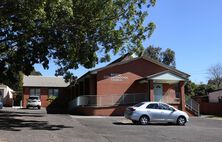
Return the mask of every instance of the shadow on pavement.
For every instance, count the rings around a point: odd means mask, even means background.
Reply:
[[[22,112],[8,112],[0,111],[0,130],[9,131],[21,131],[22,128],[28,128],[32,130],[44,130],[53,131],[60,130],[66,128],[73,128],[73,127],[61,125],[52,125],[47,122],[49,121],[44,121],[32,120],[32,118],[38,118],[43,117],[45,116],[41,114]]]

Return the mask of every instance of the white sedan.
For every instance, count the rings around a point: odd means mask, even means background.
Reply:
[[[159,102],[142,102],[140,103],[135,105],[127,108],[124,114],[125,118],[132,120],[133,123],[139,123],[142,125],[146,125],[150,122],[163,122],[174,123],[180,125],[184,125],[189,121],[189,117],[186,112],[181,111],[165,103]]]

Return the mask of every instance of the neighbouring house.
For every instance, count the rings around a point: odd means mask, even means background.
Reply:
[[[176,69],[163,64],[150,58],[144,57],[133,58],[127,54],[104,67],[90,71],[85,74],[77,80],[75,84],[68,87],[72,87],[72,95],[74,99],[70,102],[69,107],[70,112],[75,114],[96,115],[122,115],[126,107],[143,101],[157,101],[165,102],[172,105],[181,110],[185,110],[185,101],[184,86],[189,77],[189,75]]]
[[[220,90],[216,90],[208,94],[209,102],[210,103],[222,103],[222,89],[218,89]]]
[[[50,106],[54,108],[60,108],[65,109],[67,106],[68,102],[70,99],[70,93],[67,87],[69,84],[70,83],[66,83],[62,77],[54,77],[36,76],[24,76],[23,81],[23,107],[26,107],[29,96],[40,96],[42,107],[48,107]]]
[[[202,114],[213,115],[218,115],[222,116],[222,89],[220,89],[209,93],[207,96],[197,96],[191,97],[197,102],[198,102],[200,110],[201,115]]]
[[[3,103],[4,106],[10,106],[11,108],[13,101],[13,93],[15,93],[15,91],[14,91],[10,88],[7,86],[3,84],[0,84],[0,99]]]

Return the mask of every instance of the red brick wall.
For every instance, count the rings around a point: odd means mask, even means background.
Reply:
[[[127,106],[117,106],[115,107],[80,107],[74,110],[76,111],[72,112],[75,114],[82,115],[89,115],[104,116],[123,116],[124,114],[124,112]]]
[[[68,103],[71,99],[71,92],[70,88],[59,88],[59,97],[54,101],[53,106],[54,108],[54,106],[59,107],[65,107],[69,104]],[[50,104],[48,100],[48,89],[47,87],[44,87],[40,88],[40,97],[42,105],[42,107],[48,107]],[[30,93],[30,87],[24,87],[23,90],[23,107],[26,107],[28,98],[29,98]],[[35,88],[36,87],[31,87],[31,88]]]
[[[23,90],[23,100],[22,101],[23,107],[26,107],[28,98],[29,98],[29,88],[28,87],[24,87]]]
[[[178,109],[180,109],[180,105],[178,104],[169,104],[172,106]]]
[[[175,84],[163,84],[163,96],[165,100],[166,98],[166,101],[171,102],[175,102],[176,97]],[[178,103],[180,103],[179,101]]]
[[[48,105],[48,99],[47,101],[48,97],[48,88],[40,88],[40,97],[42,105],[42,107],[47,107]],[[24,87],[23,90],[23,107],[26,107],[29,96],[30,96],[30,87]],[[35,88],[36,87],[31,87],[31,88]]]
[[[134,81],[143,77],[160,72],[161,72],[167,69],[162,67],[143,59],[138,59],[140,60],[136,60],[129,62],[129,63],[116,66],[105,69],[97,73],[97,95],[106,95],[119,94],[123,94],[131,91],[132,90],[136,89],[136,86],[133,86]],[[128,77],[128,79],[121,81],[112,81],[110,77],[108,78],[104,78],[105,76],[109,76],[113,73],[118,74],[120,74],[125,77]],[[139,89],[134,91],[135,94],[136,92],[135,91],[140,91]]]
[[[113,106],[111,107],[80,107],[76,109],[72,112],[73,114],[84,115],[88,115],[103,116],[123,116],[125,111],[128,106]],[[171,105],[178,109],[180,106],[177,104],[175,104]],[[191,113],[188,114],[191,116],[193,116],[193,114]]]
[[[43,107],[47,107],[49,103],[48,98],[48,88],[40,88],[40,95],[42,106]]]
[[[179,85],[180,87],[180,99],[181,97],[180,102],[181,106],[180,110],[185,111],[185,104],[186,106],[185,97],[185,91],[184,93],[185,89],[184,91],[185,84],[184,81],[180,81]]]

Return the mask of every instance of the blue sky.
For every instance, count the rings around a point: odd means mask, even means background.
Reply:
[[[170,48],[175,51],[176,55],[176,68],[191,75],[190,79],[197,83],[201,82],[206,83],[208,78],[207,69],[212,65],[222,62],[222,7],[221,9],[222,1],[220,0],[210,0],[212,1],[202,0],[157,0],[157,5],[149,10],[149,16],[146,22],[153,21],[157,27],[154,33],[150,39],[144,42],[144,46],[146,47],[149,45],[159,46],[165,50],[166,48]],[[39,65],[35,65],[36,70],[40,71],[44,76],[53,76],[54,72],[57,67],[51,62],[49,70],[45,70]],[[74,75],[80,76],[86,72],[87,70],[83,68],[80,68],[72,73],[76,74]],[[111,60],[115,60],[118,56],[113,56]],[[100,64],[96,67],[104,66],[106,64]]]

